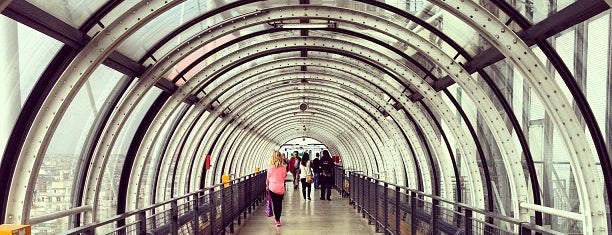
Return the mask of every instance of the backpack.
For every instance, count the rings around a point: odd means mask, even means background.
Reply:
[[[321,160],[320,165],[321,172],[321,176],[331,177],[332,175],[332,163],[331,161]]]

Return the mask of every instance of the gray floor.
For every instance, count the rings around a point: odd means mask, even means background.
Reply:
[[[311,201],[303,200],[301,194],[301,190],[293,190],[289,182],[288,189],[283,202],[283,210],[281,218],[282,226],[277,228],[274,221],[274,217],[266,217],[264,213],[264,206],[259,207],[240,227],[236,229],[235,234],[245,235],[252,234],[284,234],[295,235],[306,234],[310,235],[319,234],[327,234],[331,235],[342,234],[350,235],[367,234],[376,234],[373,226],[367,224],[367,220],[363,219],[349,204],[347,198],[341,198],[337,192],[332,190],[332,201],[323,201],[319,199],[320,193],[318,189],[311,192]]]

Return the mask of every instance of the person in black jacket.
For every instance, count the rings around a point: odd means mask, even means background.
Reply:
[[[314,160],[313,158],[312,164],[312,168],[314,175],[314,185],[315,189],[321,188],[320,187],[320,183],[319,179],[320,173],[320,164],[319,153],[316,153],[316,156]]]
[[[320,173],[319,175],[321,187],[321,195],[320,199],[323,200],[327,199],[327,200],[331,201],[331,190],[333,183],[333,170],[334,164],[332,159],[328,151],[324,150],[322,153],[322,157],[320,161]]]

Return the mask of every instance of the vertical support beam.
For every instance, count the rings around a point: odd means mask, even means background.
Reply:
[[[472,228],[472,211],[469,209],[465,208],[464,211],[464,219],[463,223],[464,229],[464,234],[473,234],[474,232]]]
[[[440,206],[440,201],[436,198],[432,198],[432,222],[431,220],[432,234],[434,235],[438,235],[439,233],[439,228]]]
[[[416,192],[412,191],[410,193],[410,213],[411,219],[410,217],[411,231],[411,235],[415,235],[417,234],[416,231],[417,219],[415,215],[416,215],[417,207],[417,203],[416,196],[417,198]]]
[[[384,184],[384,196],[383,207],[384,225],[383,223],[384,233],[386,235],[390,233],[388,233],[389,227],[389,222],[388,217],[389,212],[388,208],[389,200],[389,195],[388,190],[389,192],[388,184],[386,181]]]
[[[209,200],[209,208],[210,212],[209,213],[210,217],[209,221],[210,225],[210,235],[214,235],[215,234],[216,214],[216,204],[215,206],[216,201],[214,198],[214,186],[210,188],[209,188],[208,192]]]
[[[200,213],[201,215],[200,206],[200,193],[197,193],[193,195],[193,210],[194,214],[193,219],[192,225],[193,223],[193,230],[194,234],[199,234],[199,227],[200,227],[199,223]]]
[[[237,185],[233,185],[229,186],[231,187],[229,191],[230,191],[230,204],[229,213],[230,211],[229,223],[230,233],[234,233],[234,222],[235,214],[234,212],[236,208],[235,209],[234,196],[234,190]]]
[[[378,179],[374,179],[374,184],[373,182],[374,190],[374,196],[372,199],[374,206],[373,210],[374,216],[375,230],[376,232],[380,232],[380,227],[379,208],[379,200],[377,200],[379,197],[380,192],[379,191],[379,183]]]
[[[179,227],[178,222],[178,209],[177,200],[173,200],[172,202],[171,200],[171,234],[174,235],[178,235],[178,231]]]
[[[141,235],[145,235],[147,234],[146,225],[146,211],[143,210],[137,214],[138,225],[137,230],[137,234]]]
[[[401,223],[400,214],[401,207],[400,202],[400,187],[396,186],[395,187],[395,227],[396,235],[400,234],[400,221]]]

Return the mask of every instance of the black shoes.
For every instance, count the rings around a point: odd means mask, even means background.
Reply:
[[[331,201],[331,199],[329,198],[326,199],[329,201]]]

